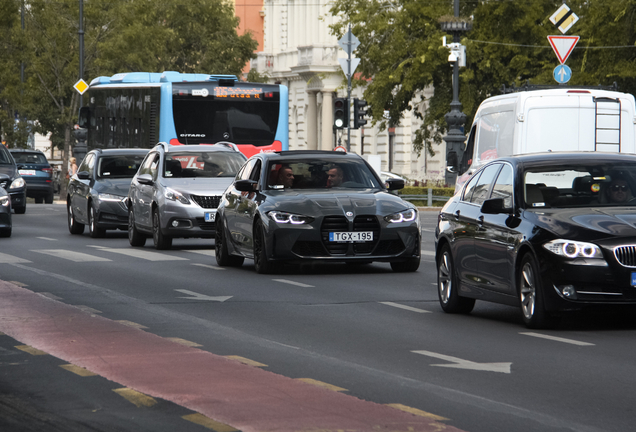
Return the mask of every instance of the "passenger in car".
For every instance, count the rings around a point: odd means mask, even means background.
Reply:
[[[606,191],[609,203],[619,204],[628,202],[632,197],[631,189],[627,181],[621,178],[614,178],[609,186]]]

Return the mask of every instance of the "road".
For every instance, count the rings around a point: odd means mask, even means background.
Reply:
[[[249,260],[238,269],[217,268],[210,240],[175,240],[173,250],[157,252],[152,247],[130,248],[124,232],[110,232],[104,240],[68,234],[64,205],[30,205],[25,215],[14,215],[13,237],[0,240],[0,280],[0,293],[4,299],[0,311],[0,405],[0,430],[132,431],[195,430],[460,430],[474,432],[513,431],[624,431],[633,429],[636,375],[634,371],[636,320],[617,314],[574,315],[552,331],[527,331],[516,308],[478,302],[469,316],[444,315],[437,302],[433,234],[437,212],[422,211],[422,265],[417,273],[395,274],[388,264],[291,266],[274,275],[256,275]],[[97,375],[82,377],[59,366],[80,364]],[[195,376],[182,375],[189,366]],[[276,398],[267,390],[277,388]]]

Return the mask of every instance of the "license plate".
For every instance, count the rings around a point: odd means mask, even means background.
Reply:
[[[636,272],[632,272],[631,275],[631,284],[632,286],[636,286]]]
[[[348,243],[359,242],[366,242],[373,241],[373,232],[329,232],[329,241],[334,242],[344,242]]]
[[[206,212],[205,215],[205,222],[215,222],[215,220],[216,212]]]
[[[19,173],[22,175],[27,175],[32,176],[36,175],[36,174],[35,170],[19,170]]]

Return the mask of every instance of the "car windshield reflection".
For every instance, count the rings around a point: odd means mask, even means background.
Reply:
[[[166,157],[164,165],[164,177],[169,178],[217,177],[234,177],[245,161],[241,155],[230,152],[222,152],[218,151],[210,152],[190,152],[180,153],[171,153]]]
[[[303,160],[287,160],[283,163],[272,161],[268,168],[268,188],[273,189],[351,189],[382,188],[381,184],[368,166],[361,161],[343,161],[336,163],[329,161],[312,159]]]
[[[534,168],[527,170],[524,175],[525,189],[525,202],[527,207],[532,208],[552,207],[557,208],[567,208],[601,206],[615,206],[636,205],[636,164],[612,165],[607,164],[587,165],[570,165],[557,169],[552,166],[548,169]]]

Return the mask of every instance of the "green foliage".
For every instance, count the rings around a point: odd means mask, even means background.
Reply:
[[[444,115],[449,112],[452,98],[452,69],[447,61],[449,50],[441,45],[444,34],[450,43],[453,35],[442,32],[439,19],[453,14],[453,2],[423,2],[412,0],[395,0],[391,2],[374,0],[335,0],[330,12],[340,17],[340,21],[331,26],[332,33],[338,37],[346,32],[349,24],[361,43],[354,54],[361,59],[359,70],[363,77],[357,84],[367,86],[364,95],[374,122],[382,127],[395,127],[409,110],[424,119],[423,124],[414,134],[414,150],[419,153],[426,148],[431,153],[431,143],[440,143],[447,128]],[[467,67],[460,69],[459,97],[467,117],[466,130],[470,127],[476,109],[485,98],[500,94],[501,85],[556,84],[551,73],[559,63],[548,42],[547,36],[562,34],[548,19],[562,4],[562,0],[534,0],[527,2],[500,1],[486,2],[460,2],[460,17],[473,17],[473,30],[462,35],[462,42],[467,48]],[[567,63],[573,70],[571,85],[609,85],[617,81],[620,91],[636,93],[636,34],[635,30],[636,0],[620,0],[597,2],[586,0],[569,0],[568,5],[580,18],[568,33],[582,37]],[[432,86],[434,91],[426,106],[421,103],[423,91]]]

